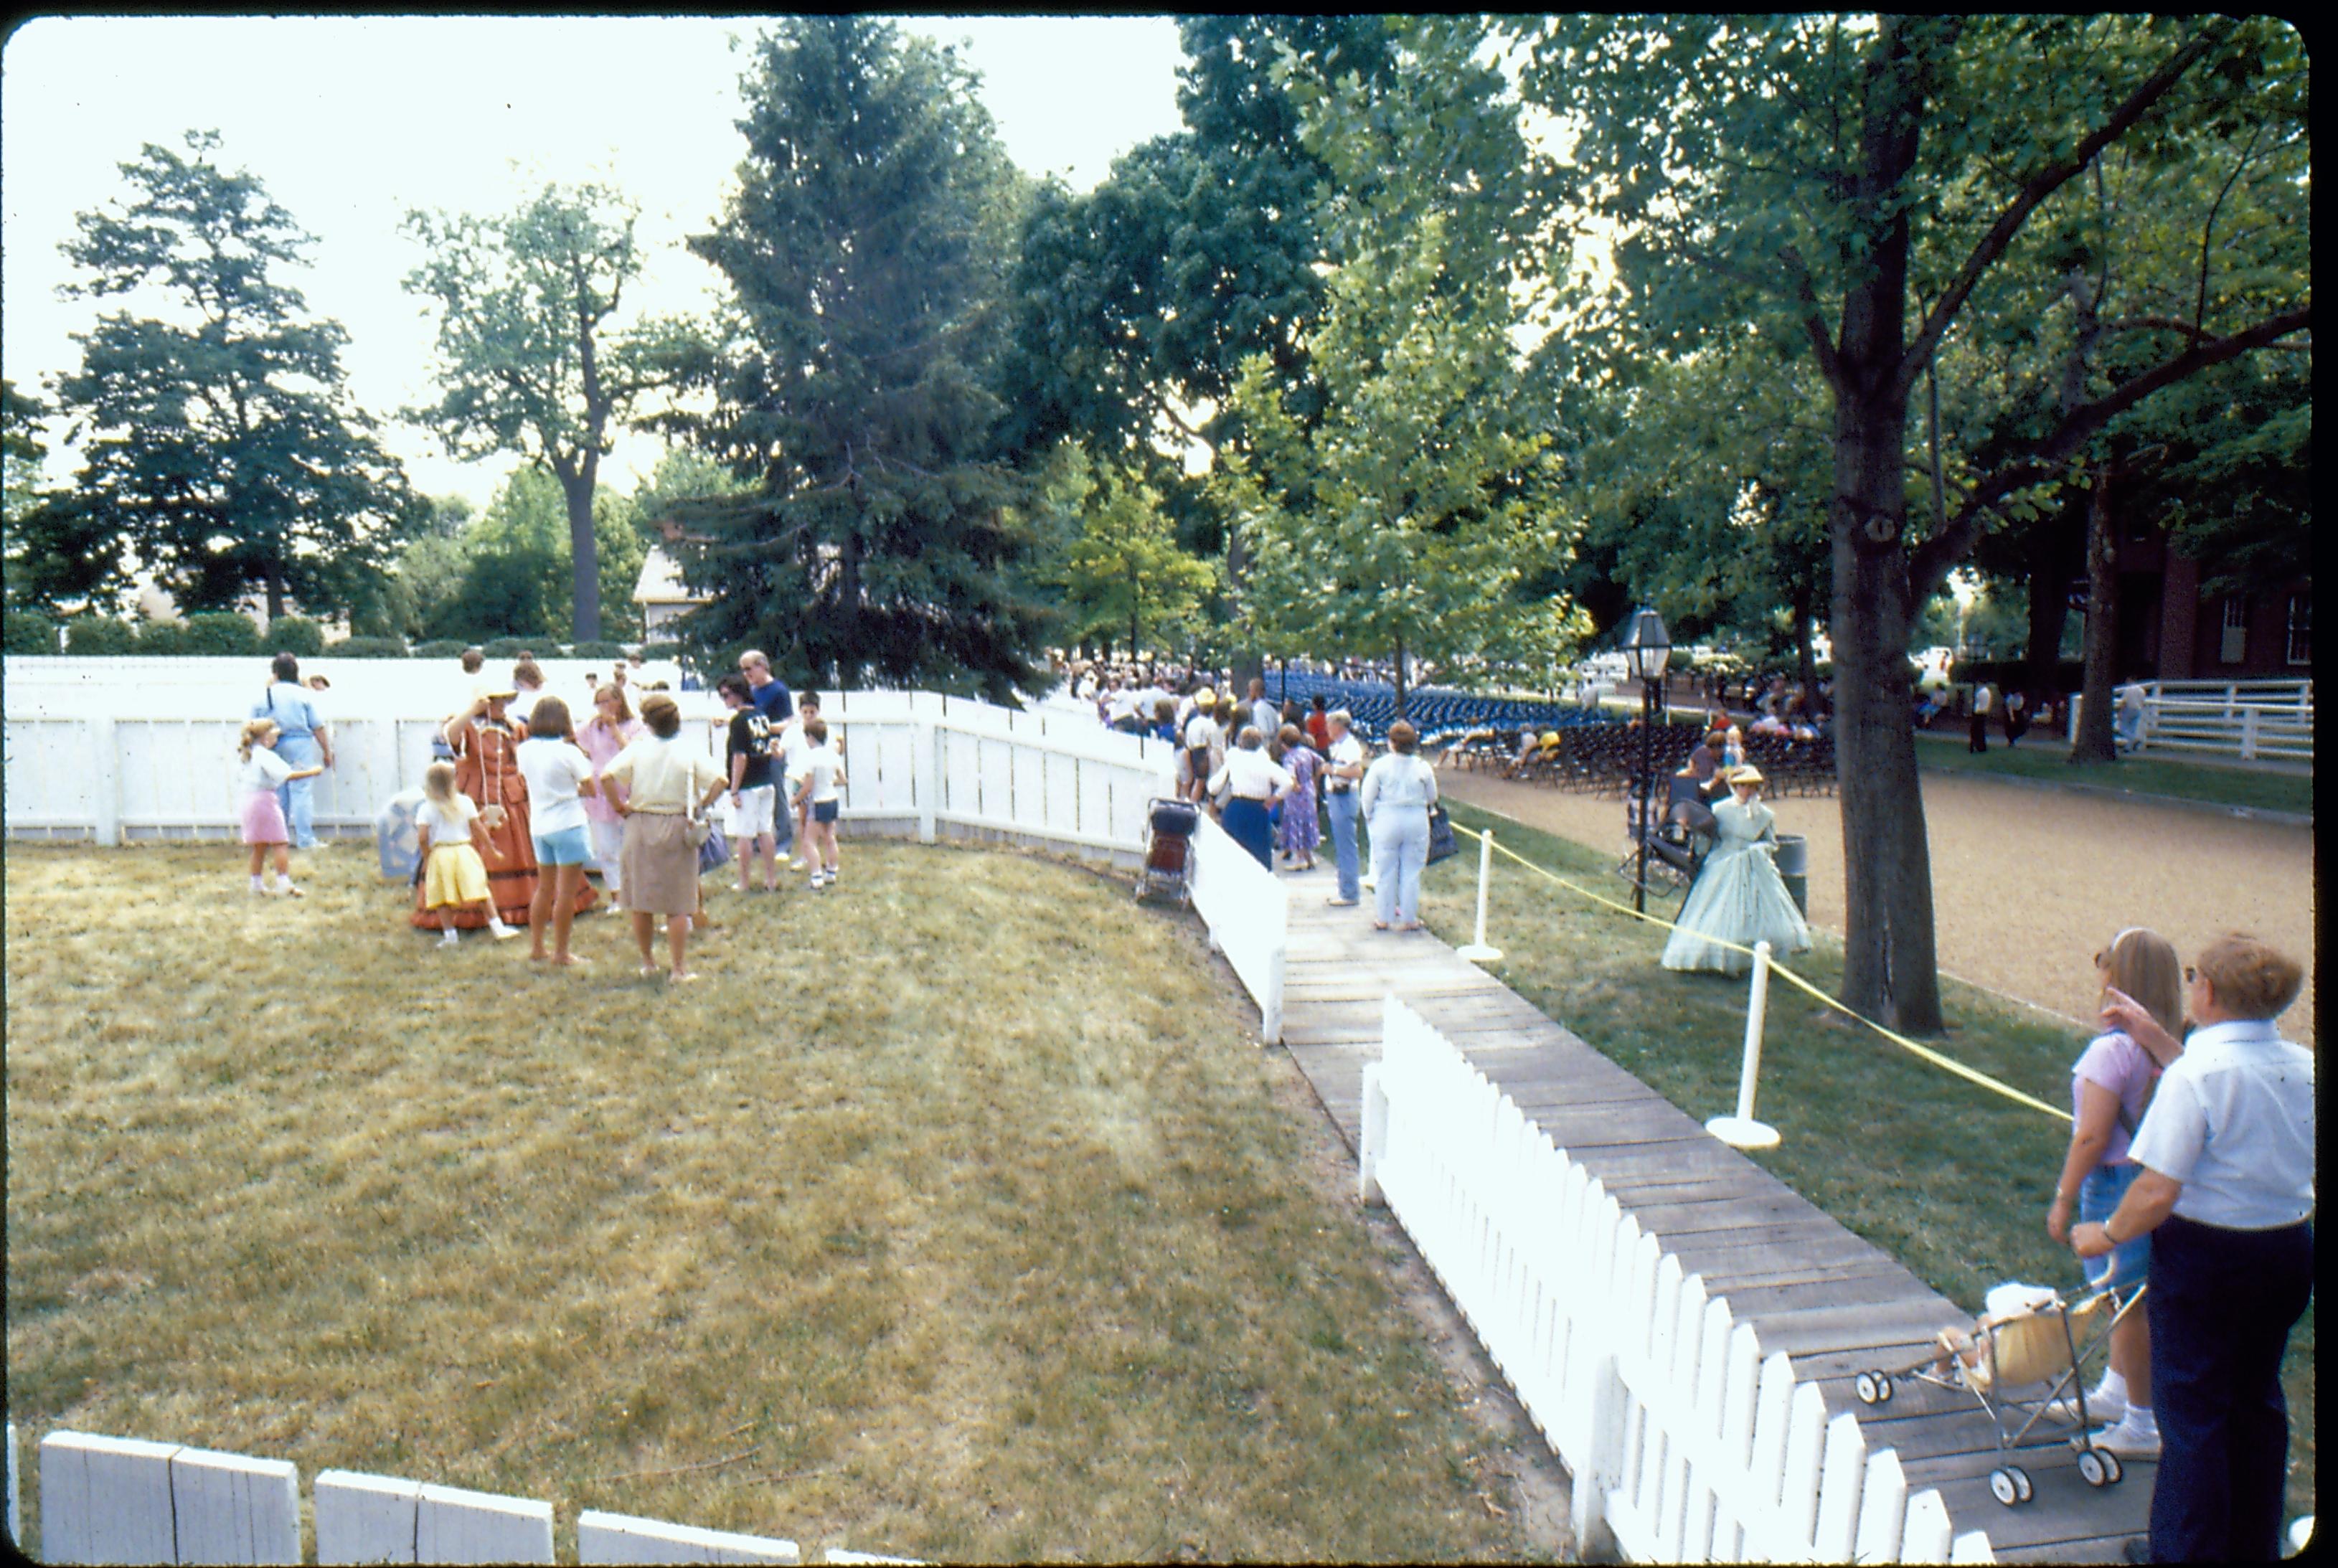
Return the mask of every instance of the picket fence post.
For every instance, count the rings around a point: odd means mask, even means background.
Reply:
[[[1386,1207],[1387,1200],[1378,1178],[1379,1168],[1385,1158],[1389,1128],[1389,1098],[1383,1083],[1383,1064],[1369,1062],[1362,1067],[1358,1190],[1361,1200],[1370,1206]]]

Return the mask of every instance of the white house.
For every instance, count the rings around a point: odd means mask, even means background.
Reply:
[[[684,587],[676,563],[662,545],[652,545],[644,558],[632,600],[642,608],[645,638],[659,641],[670,632],[672,623],[693,605],[706,602],[711,596]]]

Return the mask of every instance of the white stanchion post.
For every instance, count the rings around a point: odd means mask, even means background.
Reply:
[[[1487,920],[1488,888],[1494,835],[1488,830],[1480,835],[1481,855],[1477,897],[1474,940],[1470,944],[1458,950],[1458,956],[1476,963],[1498,961],[1502,957],[1501,951],[1487,944]]]
[[[1707,1131],[1724,1142],[1739,1149],[1763,1149],[1776,1146],[1781,1139],[1776,1130],[1756,1120],[1754,1115],[1772,951],[1770,943],[1763,941],[1755,944],[1739,1089],[1735,1114],[1711,1118],[1705,1124]]]

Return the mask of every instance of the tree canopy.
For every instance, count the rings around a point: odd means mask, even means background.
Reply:
[[[185,609],[230,609],[258,589],[272,619],[293,599],[311,612],[334,612],[347,603],[353,574],[377,570],[409,519],[412,500],[400,468],[379,446],[371,422],[348,401],[339,356],[348,336],[335,321],[309,318],[302,296],[278,278],[312,242],[254,176],[216,164],[217,133],[188,132],[185,154],[149,142],[137,161],[121,165],[131,197],[79,216],[79,234],[64,248],[84,274],[65,292],[106,299],[132,296],[169,311],[168,318],[113,310],[82,336],[82,366],[57,381],[56,400],[74,425],[84,460],[70,513],[91,543],[116,538],[158,575]]]

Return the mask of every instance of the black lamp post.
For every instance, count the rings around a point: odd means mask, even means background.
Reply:
[[[1639,803],[1635,884],[1635,910],[1645,913],[1646,861],[1653,794],[1654,727],[1659,686],[1663,681],[1671,651],[1666,629],[1656,611],[1645,607],[1636,612],[1627,624],[1623,648],[1627,671],[1642,683],[1644,706],[1640,767],[1636,783]]]

